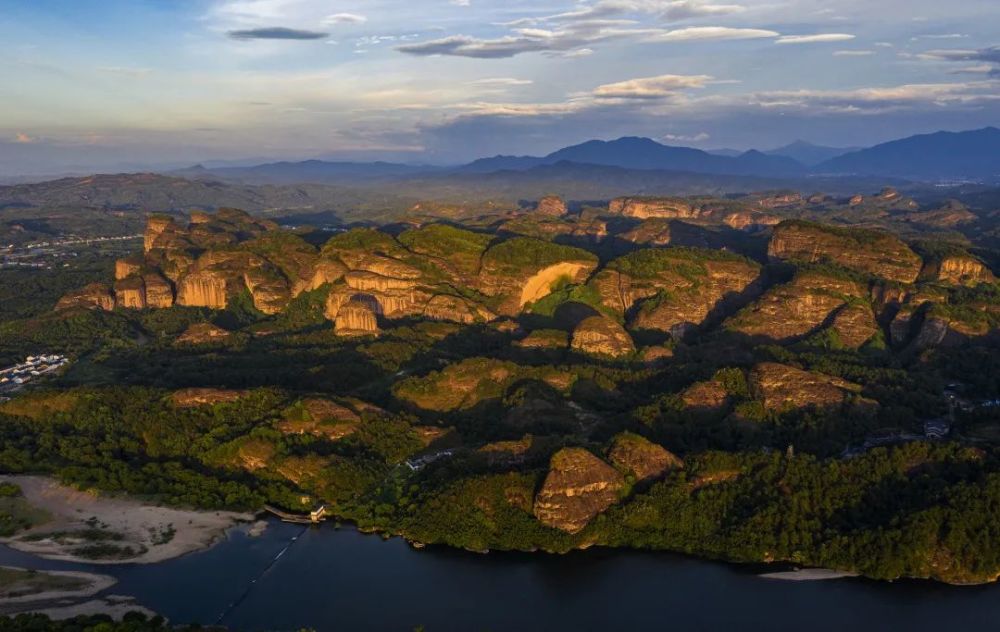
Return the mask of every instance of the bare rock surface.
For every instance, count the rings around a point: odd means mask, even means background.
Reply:
[[[536,496],[533,508],[534,515],[545,525],[570,533],[578,533],[595,517],[617,502],[619,493],[624,487],[624,478],[620,472],[583,448],[565,448],[552,455],[549,472],[541,489]]]

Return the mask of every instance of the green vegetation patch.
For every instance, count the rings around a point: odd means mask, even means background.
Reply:
[[[515,237],[490,247],[484,255],[484,265],[488,265],[493,272],[504,274],[515,274],[539,269],[567,261],[578,261],[596,264],[598,260],[597,256],[585,250],[526,237]]]

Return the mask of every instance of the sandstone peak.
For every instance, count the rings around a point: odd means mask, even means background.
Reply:
[[[681,459],[661,446],[637,434],[626,432],[618,435],[614,438],[608,456],[611,463],[634,476],[637,481],[642,482],[658,478],[671,469],[683,468],[684,464]]]
[[[566,204],[560,197],[552,195],[544,197],[539,201],[536,207],[536,213],[546,216],[559,217],[565,215],[568,211]]]
[[[616,503],[625,483],[624,478],[620,472],[583,448],[564,448],[552,455],[549,471],[542,487],[535,498],[533,513],[542,524],[570,533],[578,533],[595,517]]]
[[[620,324],[610,318],[600,315],[596,315],[585,319],[577,325],[573,332],[571,345],[572,349],[585,354],[618,358],[629,356],[635,352],[635,345],[630,335]]]
[[[812,371],[808,371],[787,365],[776,363],[762,363],[757,365],[750,371],[749,384],[751,392],[762,401],[765,409],[778,411],[813,406],[824,408],[839,407],[861,392],[861,387],[840,378]]]
[[[856,228],[843,228],[809,222],[791,220],[780,223],[775,229],[768,247],[768,255],[773,260],[786,260],[809,263],[833,263],[849,269],[903,283],[913,283],[919,275],[922,265],[920,257],[898,238],[886,232]]]
[[[377,335],[379,330],[376,313],[371,301],[364,298],[352,298],[338,310],[335,323],[335,332],[340,336]]]

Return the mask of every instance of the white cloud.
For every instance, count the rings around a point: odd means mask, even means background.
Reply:
[[[662,136],[661,140],[668,142],[691,142],[696,143],[705,141],[711,138],[710,133],[702,132],[690,135],[678,134],[666,134]]]
[[[495,78],[485,78],[472,81],[472,85],[481,86],[521,86],[534,84],[532,80],[504,77],[497,77]]]
[[[896,110],[929,107],[979,105],[990,102],[1000,102],[1000,81],[985,80],[963,83],[916,84],[837,91],[816,90],[772,91],[757,93],[750,96],[749,103],[765,108],[803,109],[816,113],[847,113],[870,114]]]
[[[779,37],[780,34],[775,31],[760,29],[707,26],[705,27],[690,27],[662,32],[649,37],[647,41],[671,42],[705,40],[737,40],[771,38]]]
[[[535,17],[523,17],[493,25],[509,28],[508,34],[491,38],[457,34],[397,47],[398,51],[417,56],[442,55],[481,58],[508,58],[524,53],[537,52],[552,56],[568,57],[589,54],[592,44],[613,40],[630,40],[634,42],[662,42],[708,40],[734,40],[778,37],[780,33],[770,30],[721,26],[698,26],[670,30],[657,25],[657,20],[665,22],[742,13],[746,7],[736,4],[715,4],[701,0],[599,0],[589,4],[582,4],[570,11]]]
[[[712,77],[705,75],[662,75],[660,76],[634,79],[600,86],[593,91],[593,95],[599,99],[661,99],[677,95],[682,90],[694,88],[703,88]]]
[[[719,16],[745,12],[745,6],[733,4],[724,4],[716,5],[694,0],[678,0],[667,4],[666,10],[662,14],[667,20],[681,20],[709,16]]]
[[[323,21],[324,24],[329,25],[352,24],[359,24],[367,22],[367,17],[358,14],[348,13],[337,13],[326,17]]]
[[[819,43],[838,42],[851,40],[855,38],[855,35],[842,33],[824,33],[822,34],[800,35],[787,35],[779,37],[775,42],[779,44],[796,44]]]
[[[874,51],[868,50],[839,50],[832,52],[833,56],[842,57],[862,57],[874,55]]]

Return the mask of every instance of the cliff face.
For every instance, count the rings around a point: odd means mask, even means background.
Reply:
[[[206,270],[191,273],[182,278],[178,288],[177,303],[184,306],[205,307],[216,309],[224,309],[227,305],[230,294],[238,292],[239,288],[229,282],[224,274],[214,271]]]
[[[816,372],[806,371],[786,365],[774,363],[757,364],[750,372],[749,381],[751,392],[756,398],[762,400],[765,409],[778,411],[813,406],[823,408],[838,407],[846,403],[850,397],[859,394],[861,387],[841,379]]]
[[[628,320],[630,329],[663,331],[680,338],[689,330],[701,326],[711,314],[729,309],[747,294],[752,294],[760,272],[759,265],[739,257],[725,257],[713,251],[686,248],[677,249],[640,250],[613,261],[588,283],[600,296],[602,304]]]
[[[370,302],[357,299],[352,299],[342,306],[338,312],[335,323],[335,330],[338,336],[378,335],[379,330],[376,313]]]
[[[55,307],[57,311],[75,308],[113,310],[115,306],[115,298],[111,288],[105,284],[99,283],[92,283],[80,289],[69,292],[60,299]]]
[[[663,218],[672,219],[697,217],[697,211],[690,203],[685,200],[677,198],[618,198],[611,201],[609,205],[609,210],[612,214],[641,219],[656,218]]]
[[[114,286],[114,292],[116,304],[119,307],[138,309],[142,309],[146,307],[145,287],[142,278],[137,276],[133,276],[116,282]]]
[[[597,258],[585,250],[522,237],[505,241],[490,248],[483,254],[481,267],[475,281],[477,289],[487,296],[498,298],[498,314],[516,316],[527,303],[536,301],[547,296],[555,285],[578,283],[585,281],[597,266]]]
[[[133,274],[117,281],[114,286],[114,291],[116,306],[130,309],[163,308],[172,306],[174,302],[173,288],[167,280],[155,272],[150,272],[145,274]]]
[[[561,217],[567,213],[567,208],[565,203],[559,196],[546,196],[539,201],[536,208],[536,213],[547,216],[556,217]]]
[[[144,234],[144,252],[147,253],[153,249],[157,239],[161,235],[170,228],[175,227],[173,218],[161,216],[153,216],[148,219],[146,228]]]
[[[875,336],[880,330],[870,307],[861,303],[850,303],[839,310],[834,317],[831,327],[837,334],[844,346],[849,349],[858,349]]]
[[[613,320],[604,316],[593,316],[581,321],[574,330],[572,335],[571,348],[576,351],[590,355],[603,356],[614,358],[619,358],[631,355],[635,352],[635,346],[629,334],[623,327]]]
[[[143,265],[142,261],[133,257],[116,260],[115,265],[115,280],[122,280],[140,273]]]
[[[644,482],[658,478],[670,470],[683,468],[684,464],[681,459],[661,446],[651,442],[643,437],[632,433],[623,433],[616,436],[613,441],[608,456],[611,463],[620,469],[630,474],[639,482]]]
[[[838,228],[805,222],[790,221],[782,223],[776,227],[768,247],[768,255],[772,260],[811,263],[834,263],[845,268],[904,283],[914,283],[922,269],[922,260],[906,244],[890,234],[876,231]]]
[[[970,256],[949,256],[936,263],[931,265],[929,271],[932,278],[937,281],[957,285],[975,286],[981,283],[995,283],[997,279],[983,263]]]
[[[617,470],[583,448],[564,448],[552,456],[548,474],[534,501],[533,512],[537,519],[547,526],[570,533],[578,533],[595,517],[617,502],[619,493],[624,487],[624,477]]]
[[[681,400],[686,408],[694,412],[705,413],[719,413],[724,411],[730,406],[732,399],[724,385],[716,380],[708,380],[693,384],[681,393]]]
[[[645,220],[633,228],[619,235],[622,240],[641,245],[650,246],[665,246],[670,244],[672,239],[671,225],[670,220],[658,218]]]
[[[725,325],[727,329],[753,337],[759,337],[778,342],[792,342],[820,329],[853,299],[862,300],[867,294],[867,290],[854,281],[808,270],[798,272],[790,282],[770,289],[755,302],[728,320]],[[859,311],[852,310],[840,321],[840,327],[852,340],[861,334],[859,323],[864,320]]]

